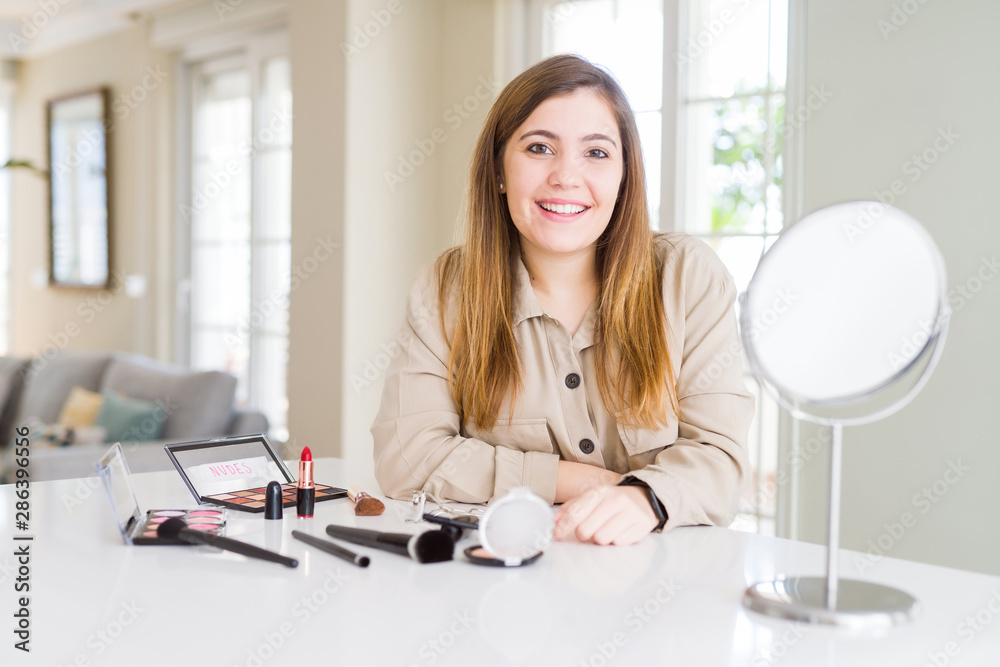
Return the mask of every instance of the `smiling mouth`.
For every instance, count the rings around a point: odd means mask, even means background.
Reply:
[[[589,207],[583,205],[573,204],[555,204],[544,202],[535,202],[539,207],[548,212],[560,215],[572,216],[586,211]]]

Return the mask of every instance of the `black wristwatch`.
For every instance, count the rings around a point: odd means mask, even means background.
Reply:
[[[629,476],[624,478],[616,485],[621,486],[635,486],[640,487],[644,490],[658,521],[657,526],[650,532],[661,532],[668,519],[668,516],[664,506],[647,483],[636,477]]]

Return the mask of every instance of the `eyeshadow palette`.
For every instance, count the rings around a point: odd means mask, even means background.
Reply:
[[[164,447],[173,464],[197,502],[220,506],[235,510],[256,513],[264,512],[266,485],[274,479],[282,484],[282,507],[290,507],[296,505],[296,483],[285,463],[276,455],[264,433],[255,435],[228,437],[188,443],[169,444]],[[315,502],[347,497],[346,489],[315,483]]]
[[[228,508],[251,512],[263,512],[265,505],[265,495],[266,487],[258,487],[251,489],[217,494],[200,498],[204,502],[223,506]],[[319,484],[315,484],[315,502],[346,497],[346,490]],[[287,483],[282,485],[282,507],[295,507],[297,500],[295,483]]]
[[[175,509],[153,510],[145,513],[140,509],[131,476],[121,445],[117,442],[96,464],[100,478],[110,502],[112,511],[123,540],[126,544],[145,545],[189,545],[177,539],[160,538],[157,534],[158,526],[172,517],[181,518],[190,528],[218,536],[224,534],[226,523],[226,510],[205,505],[189,510]]]
[[[190,529],[202,531],[211,535],[219,536],[224,534],[226,524],[225,509],[199,508],[192,510],[151,510],[146,516],[144,522],[134,524],[141,527],[132,531],[132,543],[138,545],[187,545],[190,544],[175,538],[162,538],[157,535],[157,530],[160,524],[171,518],[181,518]]]

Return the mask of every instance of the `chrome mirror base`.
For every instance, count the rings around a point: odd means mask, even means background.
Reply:
[[[779,577],[774,580],[759,582],[747,589],[742,601],[746,608],[757,613],[788,620],[866,630],[884,628],[912,620],[920,612],[920,602],[901,590],[870,582],[841,578],[837,583],[835,604],[828,605],[827,579],[823,577]]]

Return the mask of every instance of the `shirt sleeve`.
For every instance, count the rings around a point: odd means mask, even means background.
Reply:
[[[421,489],[445,500],[470,503],[485,503],[518,486],[526,486],[550,504],[554,503],[559,455],[550,453],[528,452],[463,436],[458,412],[449,387],[447,363],[449,348],[442,329],[437,301],[438,289],[434,265],[427,265],[421,271],[409,295],[405,322],[397,339],[398,351],[387,370],[380,408],[371,429],[374,441],[375,475],[383,493],[392,498],[408,500],[413,490]]]
[[[755,399],[744,384],[740,344],[734,309],[736,290],[733,279],[712,249],[702,242],[691,239],[685,251],[685,260],[675,273],[665,268],[663,281],[677,281],[684,289],[670,289],[665,283],[665,294],[675,293],[684,303],[682,308],[668,306],[667,312],[684,312],[684,323],[671,323],[675,336],[682,332],[683,348],[677,383],[679,410],[677,440],[657,453],[652,464],[628,474],[647,483],[663,504],[669,517],[663,531],[685,525],[729,525],[735,517],[739,498],[752,474],[746,444],[749,426],[754,414]]]

